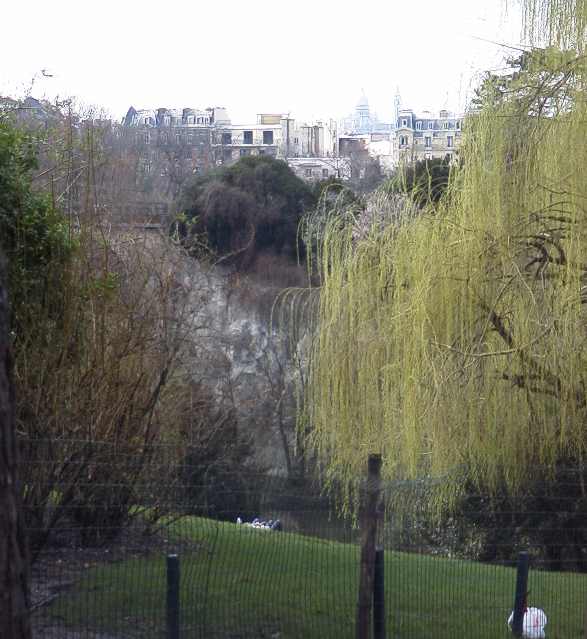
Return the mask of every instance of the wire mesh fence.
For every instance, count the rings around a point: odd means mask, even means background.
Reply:
[[[92,442],[54,442],[23,461],[23,492],[33,556],[32,611],[36,637],[97,639],[201,637],[354,638],[359,582],[360,531],[353,521],[342,517],[316,481],[300,478],[293,480],[253,472],[192,464],[171,446],[138,452]],[[584,638],[584,619],[587,602],[587,576],[584,563],[587,511],[580,473],[534,485],[531,492],[520,498],[489,499],[471,491],[450,517],[431,519],[421,504],[421,487],[408,482],[384,484],[384,492],[393,492],[393,502],[405,504],[401,513],[388,508],[377,540],[384,550],[383,602],[387,638],[511,637],[508,622],[514,602],[517,557],[522,549],[530,554],[528,605],[545,610],[547,638]],[[170,556],[177,556],[177,611],[170,609]]]

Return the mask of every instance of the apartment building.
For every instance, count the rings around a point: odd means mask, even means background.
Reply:
[[[134,133],[142,144],[160,146],[175,142],[184,146],[193,146],[193,157],[206,155],[214,165],[229,164],[246,155],[267,155],[282,159],[293,157],[317,157],[328,156],[332,145],[324,123],[299,123],[288,115],[277,113],[258,113],[256,122],[249,124],[232,124],[226,109],[217,107],[204,109],[185,108],[181,109],[135,109],[131,106],[122,121],[123,128]]]
[[[281,114],[258,114],[256,123],[250,124],[232,124],[227,122],[214,128],[212,135],[212,144],[217,165],[230,164],[237,161],[242,157],[250,155],[265,155],[277,158],[286,157],[293,144],[294,136],[294,120]]]
[[[436,115],[425,111],[418,115],[412,109],[401,109],[398,114],[394,141],[396,157],[400,163],[411,163],[419,160],[439,158],[445,158],[452,162],[456,156],[461,142],[463,118],[443,109]]]

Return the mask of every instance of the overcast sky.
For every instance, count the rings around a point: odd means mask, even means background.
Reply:
[[[105,107],[114,118],[121,118],[131,104],[137,108],[226,106],[234,123],[252,121],[259,112],[289,113],[299,119],[342,117],[351,112],[363,88],[373,108],[384,121],[392,119],[394,94],[398,85],[404,108],[462,110],[482,70],[502,66],[507,51],[494,43],[519,44],[521,31],[519,13],[515,0],[434,0],[411,2],[391,0],[292,0],[201,0],[162,2],[61,0],[24,2],[7,1],[2,8],[3,33],[0,42],[0,94],[20,95],[29,90],[34,97],[75,96],[83,103]],[[42,69],[53,77],[43,77]]]

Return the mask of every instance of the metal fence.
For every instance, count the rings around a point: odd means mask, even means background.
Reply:
[[[298,478],[293,480],[178,459],[172,446],[145,453],[87,442],[53,444],[24,451],[23,490],[30,537],[33,545],[32,613],[36,637],[111,639],[143,637],[296,638],[355,637],[360,571],[360,529],[350,520],[341,517],[315,481]],[[454,515],[432,521],[421,505],[422,484],[396,483],[382,486],[406,506],[400,514],[387,510],[378,541],[384,551],[379,585],[386,638],[494,638],[512,636],[508,623],[514,604],[520,551],[527,551],[529,559],[528,606],[542,608],[548,620],[545,631],[548,638],[583,638],[587,588],[584,560],[587,532],[583,474],[576,472],[532,487],[532,493],[518,499],[490,499],[471,491]]]

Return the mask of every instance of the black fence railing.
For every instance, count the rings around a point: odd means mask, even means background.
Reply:
[[[59,445],[22,461],[25,512],[33,552],[32,613],[36,637],[107,639],[192,637],[355,638],[360,581],[361,531],[349,520],[341,517],[315,481],[271,477],[241,470],[195,466],[177,457],[174,448],[159,447],[154,455],[91,443],[84,450],[98,449],[79,462],[80,445]],[[374,590],[376,604],[371,631],[378,637],[453,639],[460,637],[491,638],[511,636],[515,601],[520,611],[515,624],[540,620],[530,636],[566,638],[583,638],[587,595],[587,574],[582,559],[587,550],[579,474],[576,487],[567,475],[565,487],[544,481],[524,497],[493,499],[471,493],[448,518],[431,520],[422,505],[422,484],[383,484],[383,492],[393,491],[393,503],[405,503],[401,513],[388,510],[379,529]],[[529,570],[526,585],[518,590],[520,553],[526,553]]]

